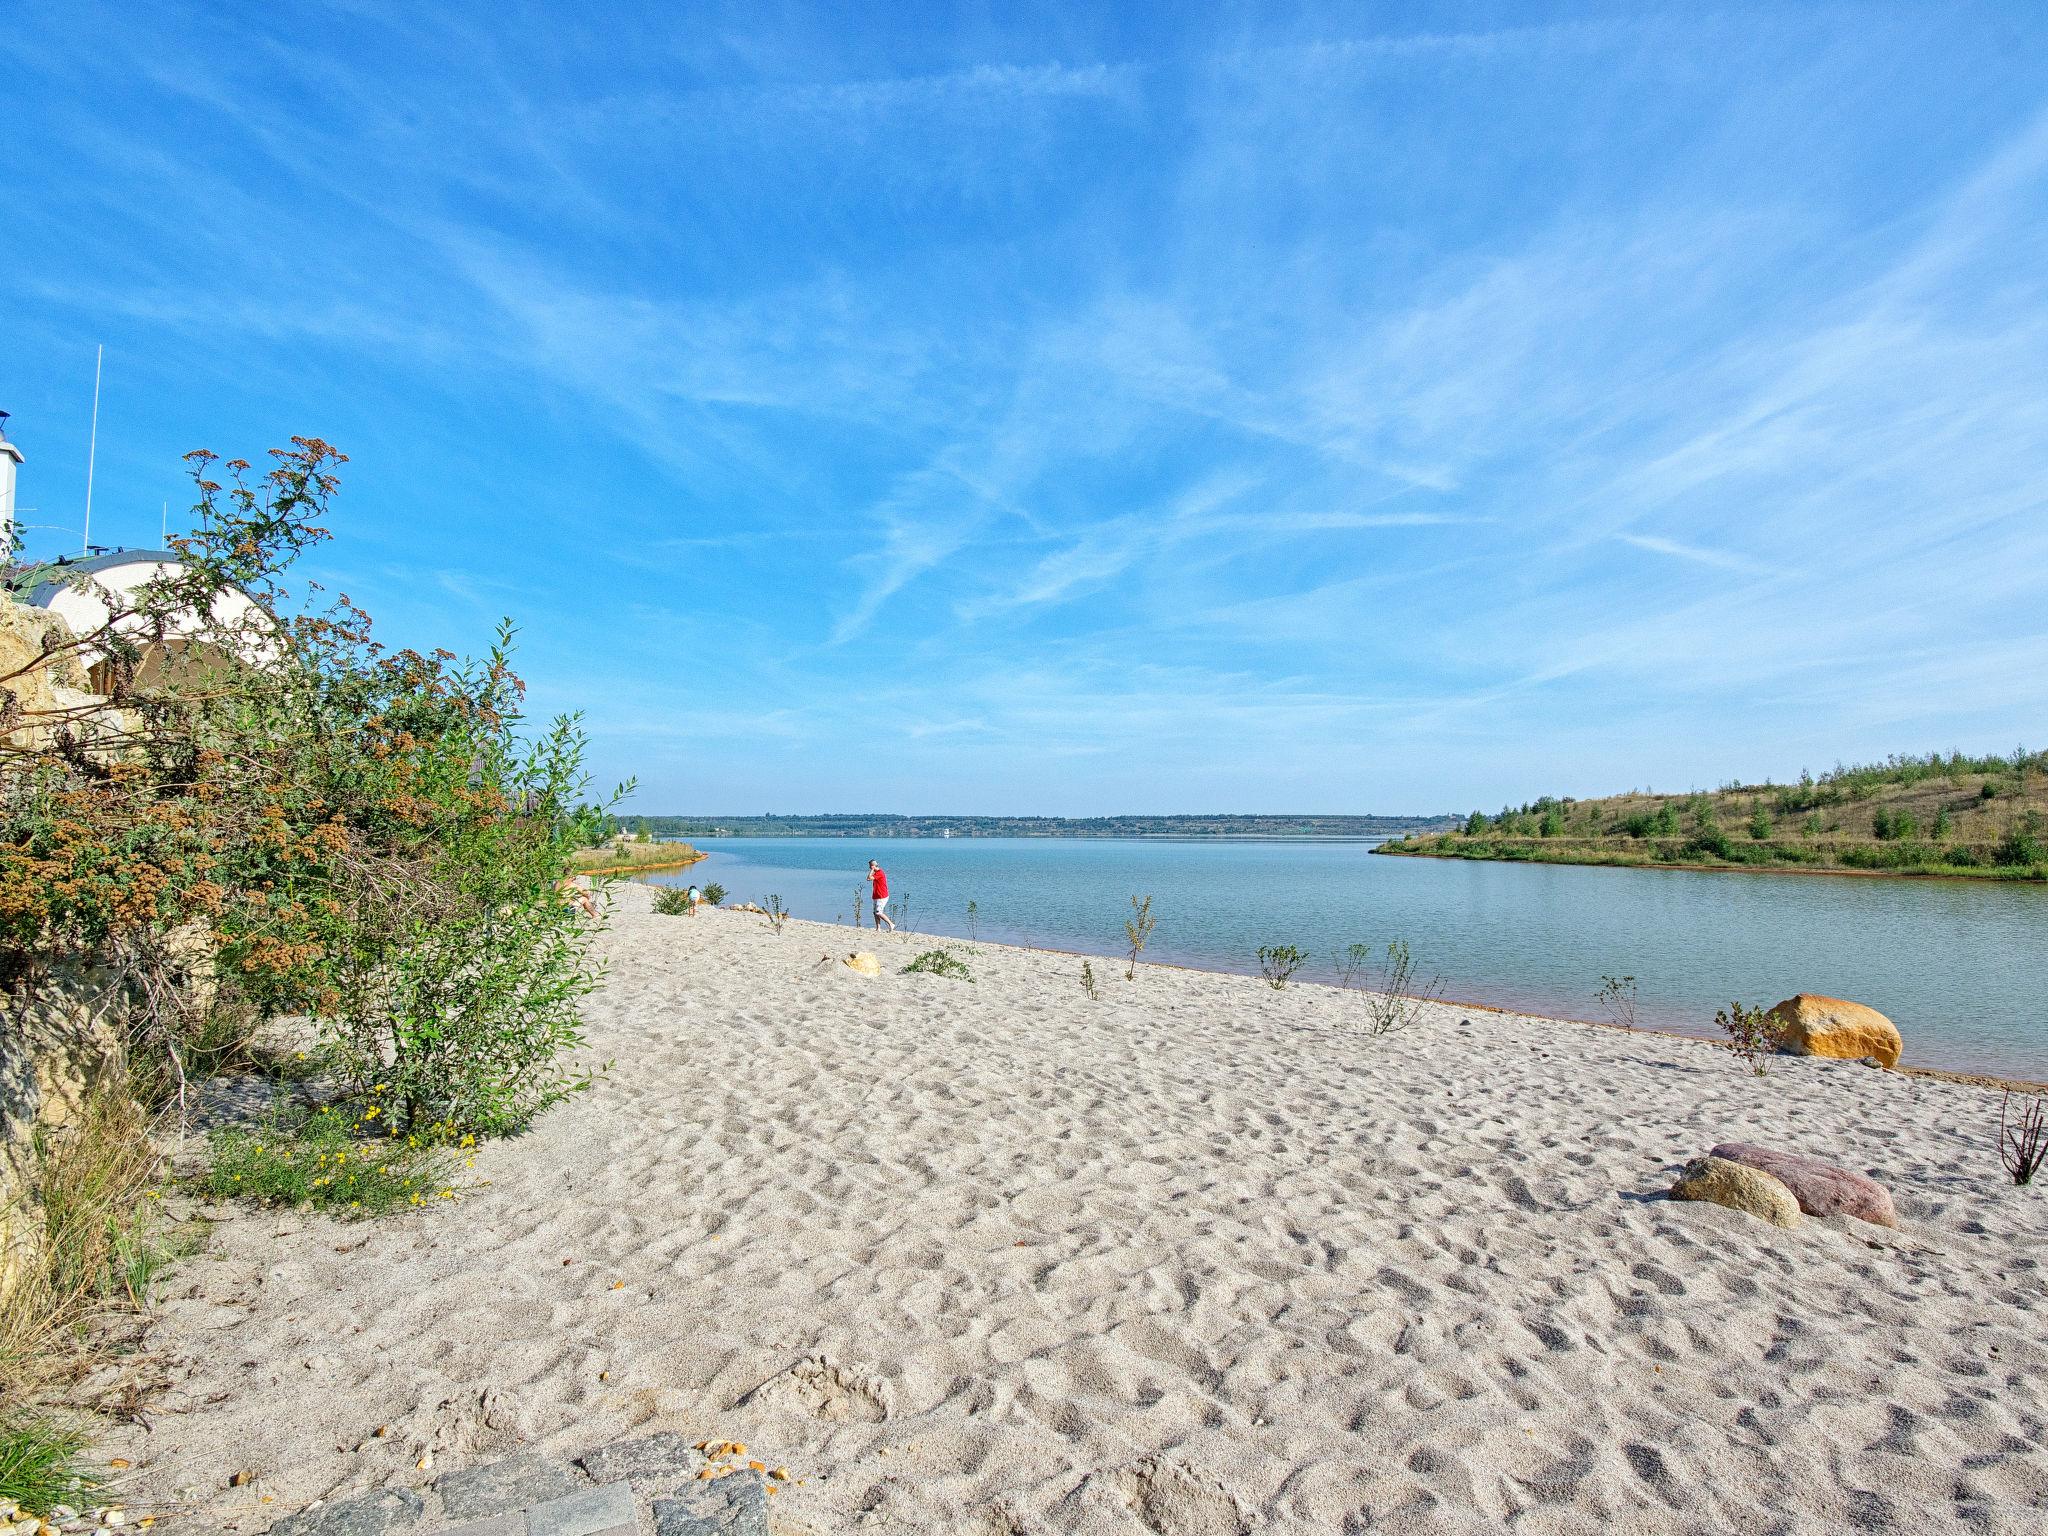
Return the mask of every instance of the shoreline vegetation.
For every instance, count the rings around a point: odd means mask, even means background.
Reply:
[[[1796,784],[1727,784],[1713,791],[1670,796],[1642,790],[1590,800],[1548,796],[1489,816],[1476,810],[1458,827],[1390,839],[1374,851],[1395,856],[1698,870],[2048,881],[2048,753],[2018,749],[2004,756],[1970,757],[1960,753],[1896,756],[1872,765],[1841,766],[1817,778],[1804,773]]]
[[[569,867],[571,874],[597,877],[669,871],[690,867],[705,857],[704,852],[684,843],[649,843],[624,842],[605,846],[580,848],[570,854]]]

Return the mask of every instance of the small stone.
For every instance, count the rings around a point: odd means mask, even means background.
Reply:
[[[526,1512],[527,1536],[634,1536],[637,1531],[636,1505],[629,1485],[622,1481],[582,1491],[529,1508]]]
[[[769,1536],[766,1489],[757,1474],[736,1469],[732,1474],[700,1487],[694,1485],[671,1498],[654,1501],[653,1509],[656,1536]]]
[[[424,1511],[423,1500],[409,1489],[387,1488],[289,1516],[270,1527],[269,1536],[386,1536],[416,1523]]]
[[[1801,1211],[1812,1216],[1847,1215],[1879,1226],[1898,1228],[1898,1217],[1888,1190],[1872,1178],[1814,1157],[1743,1143],[1724,1143],[1713,1148],[1709,1155],[1754,1168],[1775,1177],[1791,1191]]]
[[[677,1434],[662,1432],[642,1437],[615,1442],[591,1451],[579,1459],[579,1465],[600,1485],[626,1480],[637,1493],[674,1486],[699,1474],[703,1467],[703,1457]]]
[[[435,1484],[449,1519],[466,1520],[543,1503],[579,1491],[584,1486],[571,1467],[531,1451],[444,1475]]]
[[[1685,1201],[1704,1201],[1741,1211],[1785,1229],[1797,1228],[1800,1220],[1799,1205],[1788,1188],[1771,1174],[1722,1158],[1710,1155],[1690,1161],[1669,1191],[1670,1199]]]
[[[444,1532],[442,1536],[529,1536],[524,1512],[512,1511],[479,1521],[467,1523]]]

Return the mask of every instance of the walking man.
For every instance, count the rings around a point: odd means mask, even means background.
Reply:
[[[889,898],[889,890],[886,874],[877,861],[871,859],[868,868],[871,891],[874,925],[877,930],[885,923],[895,932],[896,925],[886,914],[886,908]]]

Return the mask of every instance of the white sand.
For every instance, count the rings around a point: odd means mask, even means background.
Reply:
[[[242,1211],[176,1277],[147,1347],[172,1384],[107,1450],[135,1458],[133,1503],[198,1490],[178,1529],[252,1531],[316,1497],[409,1482],[526,1444],[570,1455],[642,1427],[737,1439],[807,1480],[776,1502],[788,1531],[1022,1532],[1759,1531],[2048,1530],[2048,1275],[2041,1267],[2048,1195],[2004,1185],[1989,1142],[1996,1094],[1847,1064],[1782,1061],[1761,1081],[1711,1045],[1446,1007],[1406,1037],[1363,1039],[1356,1000],[1327,989],[1145,967],[1133,985],[1103,961],[1104,1001],[1083,997],[1075,957],[977,945],[972,984],[897,972],[928,941],[883,936],[881,980],[812,969],[855,943],[848,929],[723,914],[661,919],[633,887],[619,892],[611,982],[588,1006],[595,1053],[616,1062],[601,1086],[483,1157],[462,1200],[375,1225]],[[1825,1154],[1888,1184],[1906,1225],[1896,1233],[1840,1219],[1785,1233],[1731,1211],[1656,1199],[1683,1160],[1729,1138]]]

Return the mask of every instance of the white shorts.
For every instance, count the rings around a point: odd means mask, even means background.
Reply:
[[[884,896],[873,899],[873,909],[875,916],[879,918],[885,915],[890,897]]]

